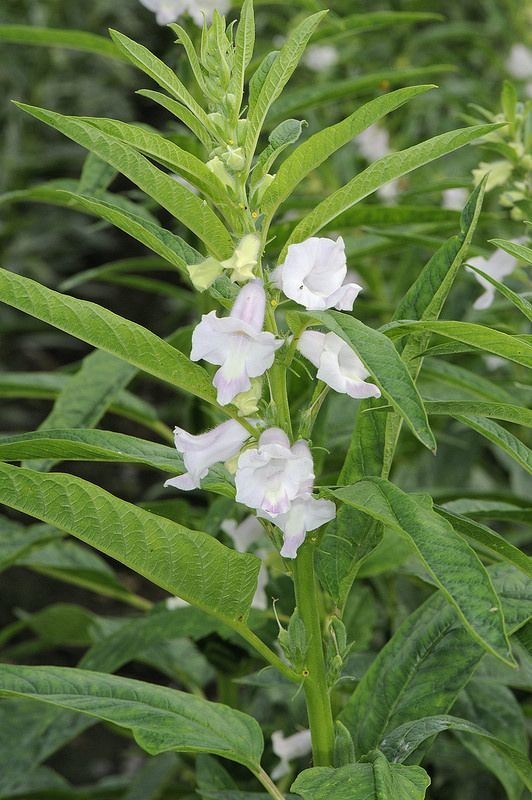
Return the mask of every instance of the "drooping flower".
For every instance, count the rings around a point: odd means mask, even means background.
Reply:
[[[316,72],[321,72],[329,69],[337,63],[339,55],[337,49],[331,45],[313,45],[306,49],[303,59],[304,64],[310,69]]]
[[[182,475],[170,479],[165,482],[164,487],[172,486],[185,491],[191,490],[199,487],[202,478],[206,476],[210,467],[217,463],[225,461],[236,455],[249,436],[249,432],[237,421],[231,419],[202,434],[193,435],[178,427],[174,428],[175,443],[176,449],[183,454],[184,465],[187,471]]]
[[[230,519],[224,520],[221,525],[221,529],[231,537],[235,548],[239,552],[247,552],[251,546],[264,536],[264,529],[258,520],[254,517],[250,515],[238,524],[236,520]],[[252,600],[251,607],[256,609],[265,610],[268,605],[268,600],[266,592],[266,588],[269,578],[268,570],[263,560],[262,561],[258,576],[257,588],[254,596]],[[267,551],[258,549],[256,553],[262,560],[267,556]]]
[[[359,399],[371,397],[380,397],[381,393],[377,386],[364,381],[370,374],[349,345],[337,335],[331,332],[325,334],[317,331],[304,331],[298,342],[298,349],[317,369],[317,377],[339,393],[344,393],[354,398]]]
[[[308,310],[323,310],[334,307],[340,310],[352,310],[354,302],[362,287],[355,283],[344,283],[347,272],[347,267],[344,241],[340,236],[336,241],[323,237],[312,237],[303,242],[289,246],[285,262],[277,267],[272,274],[272,280],[276,286],[282,290],[286,296],[302,305]]]
[[[282,731],[277,731],[273,732],[271,738],[273,750],[280,760],[272,772],[272,779],[277,780],[287,774],[290,770],[289,762],[293,760],[304,756],[310,754],[311,750],[311,735],[310,730],[306,729],[285,737]]]
[[[452,210],[456,210],[461,211],[463,208],[466,202],[468,194],[466,188],[457,187],[445,189],[442,194],[442,208]]]
[[[251,386],[251,378],[259,377],[272,366],[276,350],[284,344],[271,333],[262,331],[264,320],[266,299],[263,285],[260,280],[254,280],[245,285],[238,294],[229,317],[221,318],[213,311],[203,316],[193,333],[191,359],[195,361],[202,359],[221,367],[214,376],[213,383],[217,390],[217,399],[220,405],[227,405],[240,393],[248,391]]]
[[[487,259],[481,256],[467,260],[470,265],[479,269],[498,281],[502,283],[504,278],[513,272],[517,264],[517,259],[502,249],[496,249],[492,255]],[[484,292],[478,297],[473,306],[475,310],[484,310],[490,307],[495,297],[496,288],[482,276],[472,270],[467,270],[473,274],[475,278],[483,288]]]
[[[335,518],[336,514],[335,504],[331,501],[323,499],[316,499],[309,494],[296,498],[291,504],[289,510],[285,513],[274,516],[263,511],[257,511],[258,516],[269,520],[275,524],[283,533],[284,544],[280,552],[281,556],[292,559],[296,558],[298,549],[305,539],[307,532],[313,531]]]
[[[267,512],[273,516],[288,512],[292,501],[302,495],[309,495],[312,490],[314,478],[313,460],[307,443],[301,439],[291,446],[287,436],[280,428],[269,428],[261,434],[257,447],[244,450],[239,458],[235,477],[236,493],[236,500],[252,508]]]

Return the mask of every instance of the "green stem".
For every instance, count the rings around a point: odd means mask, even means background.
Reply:
[[[232,623],[233,629],[253,647],[268,663],[277,668],[279,672],[293,682],[301,682],[302,676],[294,670],[287,664],[272,650],[249,628],[243,623]]]
[[[269,372],[269,376],[272,399],[276,409],[280,427],[292,438],[292,424],[288,399],[286,378],[287,372],[284,364],[276,360]],[[266,329],[278,336],[278,330],[276,321],[274,308],[268,300],[266,308]]]
[[[268,774],[261,768],[259,772],[255,774],[257,778],[270,795],[272,797],[276,800],[285,800],[284,796],[277,787],[272,780]]]
[[[306,676],[304,686],[312,744],[314,766],[331,766],[333,762],[334,732],[332,713],[327,683],[318,598],[318,588],[314,568],[314,543],[308,539],[300,548],[294,564],[294,577],[297,608],[305,626],[308,642]]]

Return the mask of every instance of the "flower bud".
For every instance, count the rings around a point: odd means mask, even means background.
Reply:
[[[220,179],[223,184],[231,189],[235,189],[235,181],[226,168],[221,159],[217,155],[206,163],[207,168]]]
[[[222,264],[213,257],[209,257],[203,262],[196,264],[187,265],[187,269],[192,283],[195,289],[202,292],[209,288],[217,277],[222,274],[223,270]]]
[[[240,241],[236,249],[231,258],[222,262],[222,267],[229,270],[232,282],[244,282],[255,279],[254,270],[257,266],[260,252],[261,240],[257,234],[252,233],[244,236]]]

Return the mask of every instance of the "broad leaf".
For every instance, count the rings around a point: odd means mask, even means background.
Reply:
[[[461,147],[494,130],[498,126],[488,125],[480,125],[439,135],[427,141],[402,151],[385,156],[372,164],[343,187],[332,194],[297,224],[280,256],[280,261],[283,262],[288,245],[303,241],[320,230],[337,216],[388,182]]]
[[[331,492],[335,497],[372,517],[407,538],[413,545],[420,559],[453,605],[471,635],[487,650],[507,663],[513,664],[510,647],[504,626],[504,621],[500,601],[485,569],[475,553],[453,529],[451,525],[417,497],[407,494],[387,481],[379,478],[370,478],[348,487]]]
[[[438,592],[409,616],[377,656],[357,687],[340,716],[352,734],[357,758],[375,748],[388,733],[399,726],[422,717],[449,713],[459,693],[472,676],[485,653],[482,647],[471,638],[442,594]],[[532,605],[532,581],[520,572],[506,565],[497,565],[488,571],[503,604],[505,620],[510,633],[519,629],[529,619]]]
[[[32,280],[0,269],[0,300],[116,356],[158,378],[195,395],[211,403],[215,402],[214,390],[206,372],[169,344],[148,330],[93,303],[59,294]]]
[[[260,562],[256,557],[231,550],[206,534],[194,531],[138,508],[85,481],[69,475],[40,473],[0,463],[0,502],[64,530],[130,567],[156,584],[219,618],[233,624],[242,622],[247,615],[255,589]]]
[[[258,771],[263,747],[262,732],[253,718],[233,709],[176,690],[139,681],[85,670],[56,667],[31,667],[0,665],[0,694],[27,698],[85,714],[130,730],[139,746],[152,755],[168,751],[211,752],[245,765],[254,772]]]
[[[58,531],[40,526],[30,529],[1,515],[0,520],[0,571],[5,569],[35,549],[61,538],[62,534]]]
[[[358,763],[336,769],[326,767],[310,769],[302,772],[291,786],[291,790],[297,792],[306,800],[371,800],[424,800],[426,791],[430,783],[430,778],[422,768],[388,763],[380,752],[371,763]]]

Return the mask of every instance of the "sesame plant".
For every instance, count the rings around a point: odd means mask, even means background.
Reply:
[[[473,757],[509,800],[521,800],[532,787],[522,710],[511,690],[526,688],[530,673],[531,568],[522,537],[499,529],[498,519],[530,524],[530,502],[511,502],[503,489],[483,501],[467,488],[450,496],[410,473],[429,474],[443,446],[451,470],[465,457],[461,438],[499,449],[528,489],[532,463],[529,446],[532,306],[526,296],[501,282],[518,264],[532,265],[524,221],[529,216],[531,109],[507,83],[500,112],[480,110],[482,119],[401,150],[373,153],[381,120],[408,104],[422,104],[433,84],[394,89],[359,104],[344,118],[320,130],[298,118],[270,119],[312,36],[327,22],[324,10],[300,19],[278,49],[256,54],[253,1],[244,0],[238,21],[229,25],[216,9],[200,31],[170,24],[191,79],[186,81],[142,44],[114,30],[106,54],[140,69],[158,87],[140,90],[156,114],[178,120],[182,135],[164,135],[153,126],[100,117],[67,115],[21,102],[18,108],[89,151],[80,181],[58,180],[29,189],[25,197],[81,211],[127,234],[151,252],[136,282],[155,305],[164,285],[181,306],[176,330],[164,321],[164,305],[153,316],[162,335],[100,304],[70,295],[79,276],[58,291],[6,268],[0,272],[0,301],[92,347],[76,374],[58,373],[54,408],[37,430],[0,437],[0,500],[6,509],[0,541],[0,565],[19,560],[132,607],[128,615],[103,618],[74,606],[55,606],[0,631],[0,647],[10,643],[27,624],[49,640],[87,646],[78,666],[23,664],[24,646],[0,654],[0,741],[8,755],[0,776],[0,797],[70,796],[41,764],[97,720],[151,756],[137,786],[100,787],[93,797],[164,797],[238,798],[299,796],[305,800],[420,800],[440,797],[438,781],[454,757],[461,766]],[[358,204],[414,171],[474,142],[497,153],[496,171],[482,161],[460,211],[445,208],[441,221],[453,225],[380,319],[365,309],[344,231],[357,225]],[[76,474],[57,471],[57,462],[95,462],[119,471],[134,463],[152,471],[158,488],[136,504]],[[301,186],[357,137],[370,164],[312,203],[301,202]],[[495,251],[473,245],[486,193],[509,182],[499,199],[518,235],[494,238]],[[449,317],[447,299],[478,279],[485,291],[474,307],[483,312],[499,297],[505,302],[503,324]],[[517,371],[506,389],[451,359],[483,355]],[[142,373],[171,401],[173,434],[164,415],[126,387]],[[145,437],[96,427],[108,408],[146,433]],[[132,588],[121,583],[94,550],[141,576]],[[160,676],[143,680],[115,674],[136,659]],[[117,173],[136,187],[134,195],[110,191]],[[396,574],[399,611],[387,599],[389,570]],[[127,276],[130,264],[116,262],[105,274]],[[400,208],[387,210],[389,219],[401,225]],[[393,251],[400,271],[403,242]],[[414,224],[423,207],[402,219]],[[153,268],[168,280],[149,278]]]

